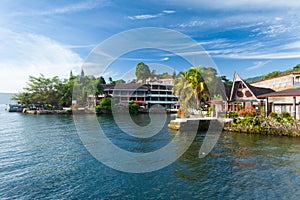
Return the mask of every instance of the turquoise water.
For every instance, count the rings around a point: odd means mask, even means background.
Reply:
[[[263,198],[272,199],[300,199],[299,187],[300,179],[300,142],[299,138],[275,137],[269,137],[265,136],[223,133],[213,151],[205,158],[199,159],[197,155],[205,134],[200,132],[188,151],[174,163],[158,171],[142,174],[123,173],[109,168],[99,162],[88,153],[77,134],[72,116],[47,116],[25,115],[18,113],[6,113],[3,104],[0,108],[0,199],[208,199],[259,199]],[[99,116],[99,120],[106,129],[106,134],[117,144],[126,149],[136,151],[152,151],[165,145],[173,138],[174,133],[166,128],[156,137],[146,141],[142,145],[124,134],[115,125],[111,116]],[[134,120],[143,121],[140,116]]]

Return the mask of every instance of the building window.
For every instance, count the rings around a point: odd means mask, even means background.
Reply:
[[[246,97],[252,97],[252,96],[251,92],[247,90],[245,93]]]

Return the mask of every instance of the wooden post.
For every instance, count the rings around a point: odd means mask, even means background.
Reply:
[[[296,118],[296,98],[294,95],[293,100],[293,116],[295,120]]]
[[[265,101],[265,106],[266,118],[268,115],[268,98],[266,98]]]

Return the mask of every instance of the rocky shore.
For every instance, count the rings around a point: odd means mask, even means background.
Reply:
[[[300,137],[300,121],[295,121],[287,123],[279,122],[277,122],[271,119],[267,118],[264,119],[257,119],[249,120],[249,123],[225,123],[224,130],[227,131],[236,132],[240,132],[250,134],[275,135],[282,136]]]
[[[72,114],[72,110],[35,110],[23,109],[23,113],[28,114],[46,115],[51,114],[63,115],[63,114],[67,115],[65,114]]]

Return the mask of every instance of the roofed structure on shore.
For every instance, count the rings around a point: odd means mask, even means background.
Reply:
[[[265,99],[267,103],[267,104],[271,105],[269,107],[270,111],[275,111],[273,112],[281,113],[285,111],[291,114],[294,118],[299,119],[300,119],[300,88],[290,88],[292,89],[288,89],[270,93],[265,94],[258,96],[258,98]]]
[[[259,87],[258,87],[251,85],[247,83],[235,72],[234,75],[233,84],[231,90],[229,101],[230,102],[235,102],[239,103],[244,102],[257,102],[259,101],[258,96],[261,95],[268,93],[274,92],[275,91],[269,88]]]
[[[132,100],[140,104],[147,105],[149,108],[154,105],[161,105],[168,109],[177,108],[177,102],[178,98],[174,95],[172,91],[173,85],[171,79],[167,78],[168,79],[161,79],[144,84],[138,83],[114,84],[109,84],[103,85],[104,89],[104,94],[102,98],[109,96],[118,99],[120,103],[127,103]]]

